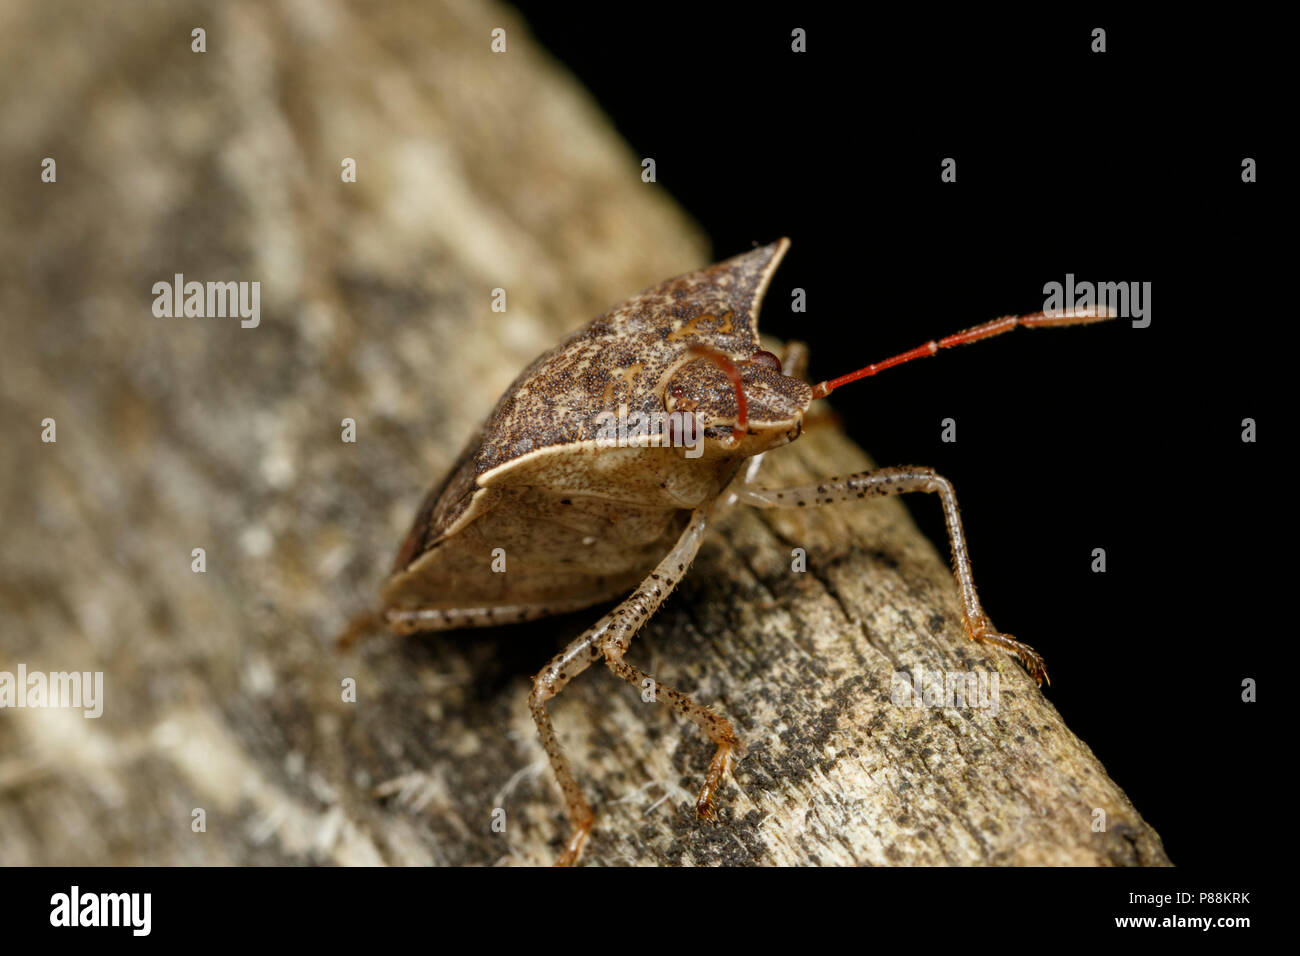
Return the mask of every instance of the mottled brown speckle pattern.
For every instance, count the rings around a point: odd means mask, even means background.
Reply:
[[[761,352],[756,322],[766,283],[790,244],[784,239],[744,254],[649,287],[588,323],[530,364],[508,388],[434,500],[426,503],[398,557],[402,567],[435,543],[468,510],[479,477],[531,451],[559,447],[594,439],[601,412],[663,411],[663,374],[680,361],[690,341],[702,341],[730,355],[745,357]],[[734,415],[734,395],[724,375],[706,362],[682,371],[694,385],[706,388],[724,414]],[[753,378],[756,393],[768,387],[788,404],[810,401],[795,379],[786,379],[760,362],[746,368],[747,383]]]

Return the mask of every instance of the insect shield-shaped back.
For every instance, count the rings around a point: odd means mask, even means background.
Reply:
[[[408,605],[418,590],[424,600],[446,600],[429,589],[407,587],[429,555],[463,534],[486,535],[485,515],[506,505],[541,518],[549,517],[548,495],[573,505],[583,495],[660,511],[667,523],[678,509],[695,508],[722,490],[742,458],[793,439],[812,394],[805,384],[781,374],[778,360],[761,350],[757,327],[758,309],[773,272],[790,244],[785,239],[646,289],[592,321],[533,362],[506,391],[443,485],[429,493],[398,556],[386,595]],[[738,400],[749,404],[746,435],[733,434],[739,417]],[[498,576],[497,586],[521,583],[513,573]],[[442,580],[444,588],[465,582]],[[737,378],[746,398],[738,397]]]

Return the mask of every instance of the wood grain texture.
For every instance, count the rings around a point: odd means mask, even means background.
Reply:
[[[559,336],[640,287],[711,261],[705,240],[657,188],[640,183],[638,163],[571,80],[533,46],[513,13],[482,3],[359,5],[240,2],[99,7],[34,1],[12,5],[0,38],[0,85],[25,105],[0,112],[0,181],[9,184],[0,212],[0,313],[9,319],[0,360],[0,525],[0,669],[104,671],[107,701],[98,721],[64,710],[0,712],[0,864],[547,863],[567,826],[525,703],[531,674],[597,612],[487,632],[370,640],[348,657],[328,644],[347,614],[370,603],[419,500],[516,372]],[[556,701],[555,720],[600,814],[585,863],[972,863],[1165,864],[1159,839],[1012,660],[971,645],[961,633],[952,578],[897,501],[790,514],[737,510],[719,518],[685,584],[633,645],[631,660],[732,717],[751,748],[722,793],[720,822],[700,824],[690,811],[712,749],[707,741],[602,669],[583,676]],[[230,319],[155,319],[151,286],[179,272],[192,279],[261,281],[262,325],[246,330]],[[889,698],[893,673],[916,668],[998,672],[999,710],[897,707]],[[832,428],[819,429],[765,461],[764,481],[793,481],[863,468],[865,456]],[[511,52],[494,58],[486,41],[493,26],[507,27]],[[189,52],[193,24],[208,26],[209,53]],[[38,183],[42,156],[58,158],[58,184]],[[342,157],[358,159],[358,183],[339,182]],[[509,290],[506,316],[489,311],[494,287]],[[40,443],[40,421],[57,419],[58,443]],[[358,444],[340,442],[342,418],[357,420]],[[791,548],[807,549],[808,572],[791,572]],[[207,573],[190,570],[194,547],[207,549]],[[358,702],[342,701],[344,678],[357,680]],[[206,833],[191,831],[193,809],[207,811]],[[1024,636],[1050,656],[1051,634]],[[1093,810],[1106,811],[1107,831],[1092,832]]]

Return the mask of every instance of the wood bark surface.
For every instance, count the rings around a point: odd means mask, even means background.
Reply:
[[[568,826],[525,703],[532,674],[601,610],[510,628],[409,638],[379,636],[343,656],[329,642],[350,613],[370,604],[419,501],[519,369],[563,334],[639,288],[711,261],[705,239],[658,187],[640,182],[639,163],[570,78],[534,46],[513,11],[483,3],[270,3],[86,5],[32,0],[7,6],[0,35],[0,278],[0,413],[5,439],[0,481],[0,670],[104,671],[105,710],[98,720],[60,709],[0,711],[0,864],[446,864],[549,863]],[[951,574],[896,500],[805,511],[721,513],[685,583],[633,643],[632,661],[732,718],[750,749],[722,790],[718,822],[697,822],[692,805],[713,749],[699,733],[600,668],[583,675],[554,702],[555,724],[599,813],[585,864],[1167,864],[1159,838],[1015,662],[964,638]],[[261,281],[261,325],[244,330],[236,319],[154,317],[152,285],[178,273],[199,281]],[[860,470],[869,460],[831,425],[766,458],[762,481],[782,484]],[[997,673],[998,708],[900,706],[890,699],[897,672]],[[490,30],[507,29],[508,53],[490,53]],[[208,53],[190,52],[193,27],[207,28]],[[57,159],[57,183],[40,183],[40,161]],[[339,181],[343,157],[357,159],[357,183]],[[57,443],[41,443],[42,419],[57,420]],[[490,311],[494,288],[507,289],[507,313]],[[357,443],[340,441],[342,419],[357,421]],[[791,571],[793,548],[806,549],[807,572]],[[192,549],[206,549],[206,572],[191,571]]]

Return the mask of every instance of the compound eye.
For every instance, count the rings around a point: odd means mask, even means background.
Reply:
[[[768,351],[760,350],[752,355],[749,361],[754,364],[762,365],[779,372],[782,370],[782,363],[778,356]]]
[[[664,397],[665,407],[668,411],[679,411],[687,413],[695,409],[698,405],[697,399],[687,397],[687,389],[679,383],[673,383],[666,388]]]

